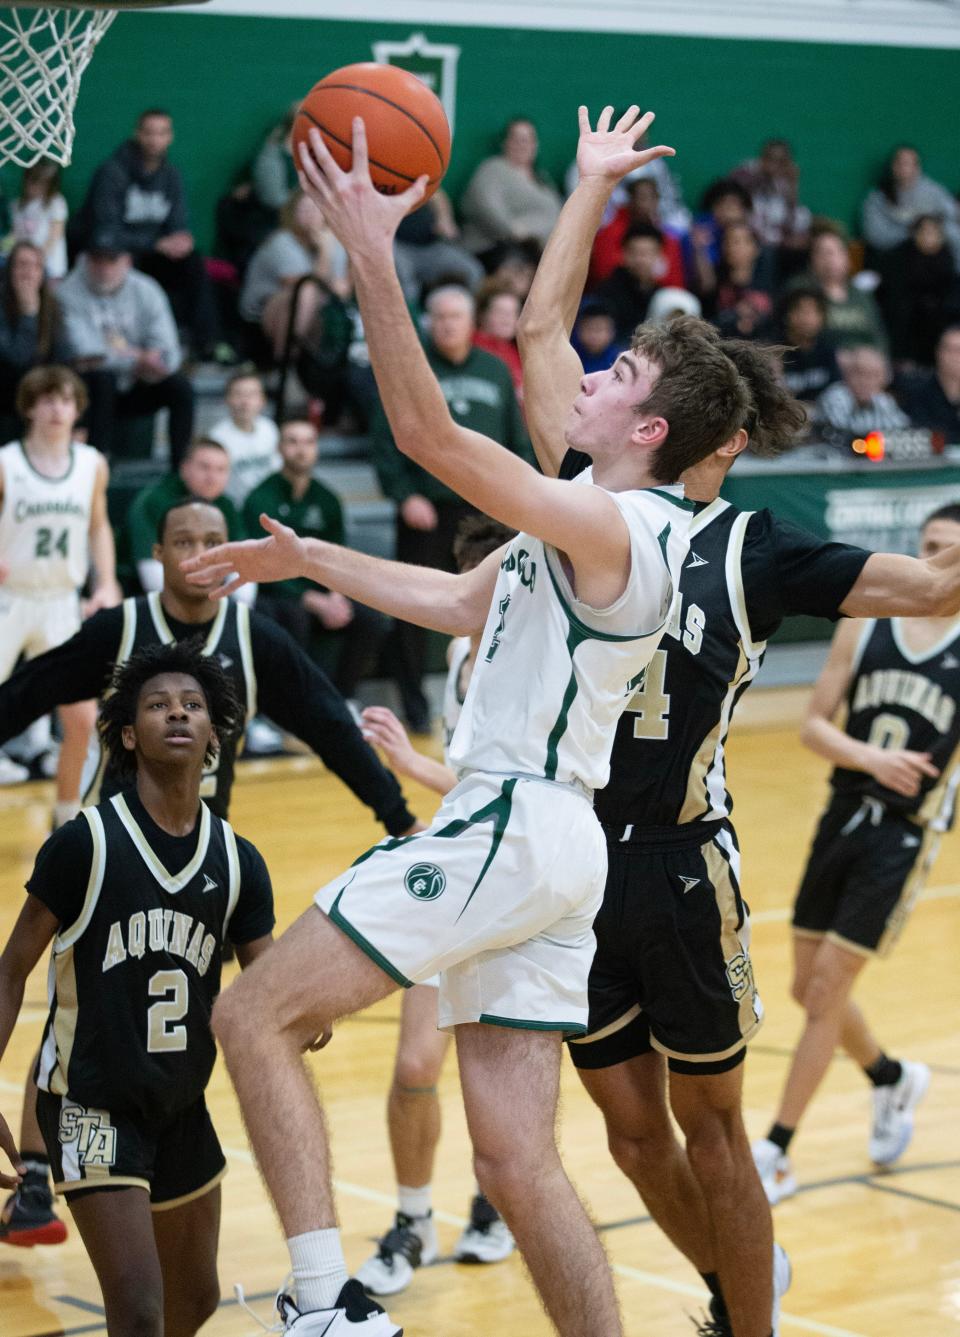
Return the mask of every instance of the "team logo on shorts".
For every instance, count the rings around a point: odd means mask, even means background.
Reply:
[[[442,869],[431,863],[417,863],[408,869],[404,878],[405,888],[413,898],[424,901],[436,900],[446,888],[446,876]]]

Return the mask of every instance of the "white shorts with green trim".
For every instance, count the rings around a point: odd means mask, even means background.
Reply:
[[[439,1023],[441,1030],[472,1022],[583,1034],[587,1023],[587,981],[595,947],[592,924],[602,899],[607,867],[606,842],[588,797],[573,788],[534,778],[472,773],[447,795],[429,829],[414,836],[388,839],[367,852],[347,871],[316,893],[316,905],[400,986],[429,982],[440,973]]]

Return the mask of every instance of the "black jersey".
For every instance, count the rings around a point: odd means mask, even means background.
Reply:
[[[880,800],[884,806],[912,816],[922,824],[941,831],[952,825],[960,774],[960,628],[954,620],[940,642],[921,654],[914,654],[906,644],[900,619],[867,621],[857,649],[854,675],[848,688],[846,733],[856,740],[879,746],[928,753],[941,774],[937,778],[922,776],[919,795],[911,798],[885,788],[867,773],[837,767],[830,781],[837,793],[866,795]]]
[[[608,785],[594,796],[596,813],[604,825],[657,835],[692,822],[713,822],[727,817],[733,806],[726,779],[725,744],[735,706],[760,669],[769,637],[789,613],[808,613],[834,619],[870,554],[864,550],[823,540],[765,511],[743,513],[720,497],[697,511],[690,528],[690,548],[682,569],[677,597],[663,638],[618,725]],[[560,476],[573,478],[590,460],[568,451]]]
[[[153,822],[133,789],[87,810],[51,836],[42,848],[27,888],[59,919],[49,970],[50,1009],[37,1066],[37,1086],[56,1095],[67,1095],[86,1107],[156,1117],[171,1115],[192,1104],[205,1089],[216,1055],[208,1020],[220,986],[221,947],[226,938],[241,944],[268,935],[273,927],[272,891],[264,862],[252,845],[235,837],[231,827],[201,803],[195,829],[188,837],[172,837]]]
[[[257,684],[250,634],[250,613],[248,607],[233,600],[220,601],[216,616],[205,630],[203,654],[215,656],[231,680],[247,721],[257,713]],[[178,638],[167,621],[158,591],[144,597],[128,598],[123,603],[123,629],[115,663],[119,666],[124,665],[135,652],[149,646],[174,643]],[[201,795],[217,815],[223,818],[227,816],[241,736],[223,738],[217,754],[205,768],[201,783]],[[102,748],[96,770],[84,794],[84,806],[94,805],[127,787],[130,779],[119,773],[108,754]]]

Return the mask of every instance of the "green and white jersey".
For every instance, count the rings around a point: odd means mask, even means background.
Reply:
[[[47,477],[34,469],[21,443],[15,440],[0,448],[3,496],[0,512],[0,556],[10,571],[4,587],[11,594],[45,597],[76,592],[86,579],[89,567],[89,528],[100,452],[90,446],[75,442],[70,445],[69,463],[60,478]]]
[[[456,770],[531,775],[597,790],[607,783],[616,723],[634,694],[664,630],[688,547],[688,530],[694,508],[679,485],[609,494],[620,509],[630,532],[632,567],[626,590],[610,608],[594,609],[575,597],[557,550],[529,534],[519,533],[506,548],[460,720],[449,748],[450,763]],[[573,480],[576,485],[594,486],[590,468]]]

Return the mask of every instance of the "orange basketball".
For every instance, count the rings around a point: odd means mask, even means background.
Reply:
[[[294,123],[292,137],[295,162],[300,165],[299,144],[306,139],[311,125],[318,128],[338,165],[348,171],[352,161],[352,119],[361,116],[366,126],[371,177],[377,190],[385,194],[401,193],[422,175],[429,177],[426,199],[437,189],[449,163],[451,137],[447,119],[438,97],[414,75],[396,66],[365,61],[338,69],[317,83],[304,98]]]

